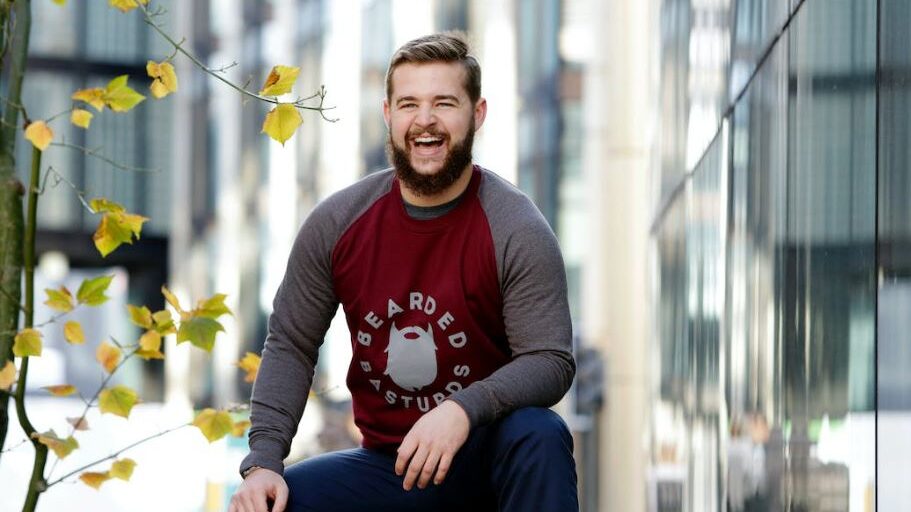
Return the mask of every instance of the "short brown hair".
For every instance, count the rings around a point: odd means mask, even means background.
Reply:
[[[391,100],[392,90],[392,76],[396,67],[404,63],[457,62],[461,63],[466,73],[465,88],[472,102],[477,102],[481,95],[481,70],[478,60],[469,53],[470,49],[464,34],[456,31],[442,32],[421,37],[408,42],[398,49],[392,57],[386,74],[385,83],[387,100]]]

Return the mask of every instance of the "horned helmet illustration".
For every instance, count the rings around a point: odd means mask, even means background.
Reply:
[[[385,351],[388,355],[386,369],[384,373],[389,376],[396,385],[409,391],[416,391],[430,384],[436,379],[437,373],[436,347],[431,324],[428,323],[426,330],[416,326],[411,326],[399,330],[393,321],[390,331],[389,344]]]

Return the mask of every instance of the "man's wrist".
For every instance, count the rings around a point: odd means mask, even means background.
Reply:
[[[254,465],[244,470],[241,475],[243,479],[245,479],[256,470],[263,469],[261,468],[263,467]]]

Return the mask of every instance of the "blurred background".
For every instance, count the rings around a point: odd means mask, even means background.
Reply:
[[[179,92],[161,101],[148,100],[128,115],[99,115],[90,131],[60,125],[61,137],[123,163],[156,171],[124,171],[84,153],[56,147],[43,160],[94,197],[103,195],[151,218],[140,241],[101,260],[90,243],[97,223],[65,185],[47,190],[40,206],[38,290],[67,283],[72,290],[86,276],[115,273],[108,308],[77,313],[89,340],[83,353],[47,333],[44,355],[33,363],[29,401],[38,424],[52,425],[81,403],[45,397],[39,386],[68,382],[88,389],[99,382],[93,347],[109,334],[131,340],[139,336],[123,313],[125,303],[163,307],[159,286],[166,282],[184,302],[222,291],[234,313],[211,356],[168,341],[166,361],[135,362],[119,378],[139,390],[145,401],[131,420],[99,417],[73,457],[108,453],[150,433],[190,420],[193,409],[247,401],[251,389],[234,363],[247,351],[260,352],[273,299],[297,228],[317,202],[372,171],[386,167],[381,105],[387,60],[401,43],[432,31],[466,30],[482,65],[489,115],[476,140],[475,161],[514,182],[535,201],[560,238],[567,270],[579,370],[574,388],[557,408],[575,433],[582,511],[895,511],[911,509],[911,240],[911,35],[911,4],[903,0],[167,0],[166,29],[213,69],[228,66],[225,76],[256,91],[274,64],[301,66],[295,93],[305,97],[325,84],[334,124],[306,112],[304,125],[284,147],[259,133],[267,105],[249,101],[178,57]],[[33,119],[69,109],[71,93],[128,72],[139,90],[147,59],[162,60],[174,51],[133,13],[124,16],[100,1],[71,0],[64,6],[37,0],[24,103]],[[208,445],[198,432],[180,431],[130,452],[138,463],[132,482],[109,482],[98,492],[79,483],[55,488],[43,496],[38,510],[223,510],[238,482],[237,465],[246,452],[246,439],[232,438]],[[288,461],[356,444],[344,382],[351,342],[338,316],[321,351],[318,381]],[[2,455],[0,510],[19,510],[31,463],[31,448],[24,444]],[[13,419],[6,449],[22,441]],[[23,144],[18,162],[29,161]]]

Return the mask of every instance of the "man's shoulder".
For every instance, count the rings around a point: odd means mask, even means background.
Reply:
[[[494,172],[480,167],[483,178],[479,191],[480,200],[490,223],[500,225],[533,225],[541,227],[547,227],[546,220],[530,198],[516,186]]]
[[[333,193],[318,203],[309,216],[314,217],[330,218],[342,224],[348,224],[359,216],[378,200],[390,191],[394,173],[390,168],[368,174],[354,183],[340,190]]]

